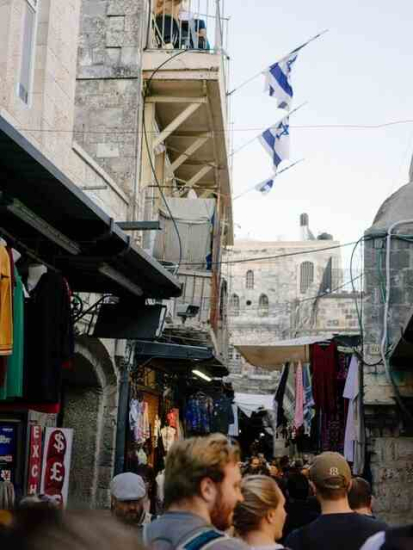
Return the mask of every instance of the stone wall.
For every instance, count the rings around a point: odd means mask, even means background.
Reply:
[[[413,522],[413,491],[409,489],[413,486],[413,438],[393,437],[370,437],[369,442],[369,448],[372,453],[371,466],[374,482],[374,511],[380,518],[392,525],[408,524]]]
[[[239,343],[263,345],[272,343],[276,340],[290,339],[303,335],[337,332],[359,332],[359,324],[355,303],[355,297],[352,293],[346,292],[314,298],[319,294],[337,288],[343,284],[343,273],[339,243],[334,241],[312,240],[292,242],[263,242],[245,241],[237,242],[224,259],[234,263],[229,264],[227,273],[230,304],[228,310],[229,333],[232,345]],[[249,391],[253,393],[272,393],[277,386],[280,373],[255,368],[250,365],[233,349],[229,367],[231,371],[230,379],[237,391]],[[301,266],[303,262],[311,262],[314,267],[314,280],[304,292],[300,286]],[[237,316],[231,306],[231,297],[235,293],[240,299],[240,310]],[[269,302],[268,312],[260,311],[259,303],[261,294],[267,295]],[[252,271],[254,275],[254,289],[248,289],[246,283],[247,271]],[[330,286],[326,285],[325,275],[330,262],[332,267]],[[311,249],[327,248],[327,250],[311,254]],[[273,256],[284,256],[278,259]],[[267,258],[260,261],[256,258]]]
[[[147,14],[147,0],[83,0],[81,10],[75,120],[75,137],[80,146],[114,179],[128,198],[130,216],[136,215],[139,210],[139,170],[142,140],[141,130],[142,102],[141,57],[146,36]]]

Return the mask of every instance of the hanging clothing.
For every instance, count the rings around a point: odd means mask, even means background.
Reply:
[[[295,370],[293,365],[290,365],[285,391],[283,406],[284,406],[284,412],[288,428],[293,428],[294,424],[295,408]]]
[[[216,433],[221,433],[227,435],[229,430],[229,426],[234,423],[234,416],[232,406],[232,400],[224,395],[223,395],[214,400],[213,413],[211,424],[211,432]]]
[[[198,393],[188,401],[185,411],[185,419],[187,431],[191,433],[203,434],[207,434],[211,433],[211,428],[214,411],[214,402],[212,398],[201,393]]]
[[[145,443],[150,437],[149,410],[148,402],[132,399],[130,403],[129,418],[129,422],[130,428],[133,433],[135,442],[141,444]]]
[[[313,419],[315,415],[315,411],[314,407],[315,405],[313,397],[311,373],[309,364],[305,364],[303,367],[303,376],[304,398],[304,419],[303,423],[305,435],[310,436],[311,432],[312,424]]]
[[[303,425],[304,421],[304,394],[303,375],[303,371],[301,363],[298,363],[295,374],[295,407],[294,426],[297,431]]]
[[[8,356],[12,354],[13,348],[13,308],[12,295],[13,291],[12,278],[12,265],[8,251],[4,246],[0,246],[0,356]],[[3,385],[4,380],[0,379],[0,385]],[[3,371],[3,376],[6,374]]]
[[[229,426],[228,435],[232,437],[238,437],[239,435],[239,425],[238,408],[236,404],[232,404],[232,408],[233,412],[234,422]]]
[[[353,471],[355,475],[359,475],[363,473],[365,460],[365,441],[364,424],[362,412],[360,387],[359,368],[359,363],[357,357],[353,356],[351,360],[347,379],[343,394],[344,398],[349,400],[346,428],[345,434],[344,455],[347,460],[353,463]]]
[[[284,409],[284,398],[289,371],[290,367],[289,364],[284,365],[280,380],[274,399],[274,410],[276,417],[277,427],[284,426],[286,425],[286,419]]]
[[[26,326],[26,336],[27,354],[25,354],[25,372],[27,379],[27,390],[28,398],[36,401],[56,403],[60,401],[60,396],[63,364],[73,358],[73,321],[71,317],[70,300],[65,280],[60,274],[50,271],[43,274],[32,292],[26,308],[27,321]]]
[[[176,429],[168,426],[165,426],[161,431],[161,436],[163,444],[164,449],[166,453],[168,452],[174,443],[176,439]]]
[[[336,344],[332,341],[329,345],[325,346],[314,344],[312,348],[313,382],[313,394],[316,407],[324,412],[334,412],[336,409],[336,378],[337,374],[336,370],[337,356]]]
[[[11,356],[7,358],[7,371],[5,384],[0,390],[0,401],[9,398],[23,397],[23,379],[24,357],[24,292],[22,280],[16,268],[14,268],[14,275],[15,285],[13,295],[13,329],[14,333],[13,338],[13,352]]]

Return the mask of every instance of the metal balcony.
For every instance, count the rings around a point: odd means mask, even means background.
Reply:
[[[147,50],[143,54],[143,76],[145,83],[145,97],[144,130],[146,134],[144,146],[142,179],[143,187],[154,184],[153,167],[159,165],[159,158],[163,153],[167,160],[158,178],[170,196],[186,197],[192,189],[198,197],[206,198],[219,197],[221,217],[226,226],[228,245],[233,239],[230,173],[228,159],[228,125],[227,78],[228,62],[224,47],[227,24],[220,0],[188,0],[186,13],[173,11],[171,0],[155,2]]]

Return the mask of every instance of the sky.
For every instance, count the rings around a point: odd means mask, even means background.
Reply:
[[[225,2],[230,21],[228,52],[231,58],[231,89],[265,68],[322,30],[329,29],[328,33],[302,50],[293,70],[292,81],[295,94],[293,108],[304,102],[309,103],[291,117],[291,160],[306,160],[278,178],[271,193],[263,198],[258,192],[251,192],[234,202],[235,229],[236,237],[263,240],[297,240],[299,236],[299,217],[302,212],[308,212],[313,233],[328,232],[343,243],[356,240],[370,227],[379,208],[385,199],[408,181],[408,172],[413,150],[413,85],[412,71],[413,51],[412,36],[413,4],[410,0],[345,0],[292,0],[279,2],[274,0],[220,0]],[[234,149],[238,148],[280,119],[275,100],[264,94],[264,78],[260,77],[233,94],[231,102],[231,120],[234,130]],[[234,156],[233,195],[238,195],[272,174],[272,161],[257,140]],[[378,129],[294,128],[295,126],[334,125],[375,125],[408,119],[412,122]]]

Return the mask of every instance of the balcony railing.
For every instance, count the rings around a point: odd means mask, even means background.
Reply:
[[[224,0],[153,0],[152,17],[152,32],[149,40],[148,47],[157,49],[174,50],[184,49],[215,53],[225,52],[228,32],[228,19],[224,14]]]

